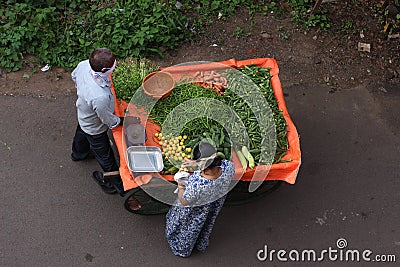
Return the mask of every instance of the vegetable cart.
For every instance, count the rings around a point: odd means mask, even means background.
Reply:
[[[210,73],[219,78],[221,73],[228,75],[230,70],[253,70],[249,67],[256,67],[258,71],[268,70],[270,77],[264,81],[269,84],[273,92],[268,98],[274,98],[275,103],[283,122],[274,117],[276,135],[283,137],[285,141],[274,140],[274,159],[267,164],[263,164],[263,152],[258,152],[259,147],[263,150],[262,143],[253,143],[260,138],[249,135],[245,141],[249,149],[255,153],[257,165],[252,165],[252,160],[248,159],[248,165],[243,165],[242,144],[239,149],[223,150],[227,147],[221,147],[221,154],[229,154],[235,165],[235,175],[232,187],[227,196],[226,205],[235,205],[248,202],[276,189],[283,182],[294,185],[301,162],[301,156],[299,138],[296,128],[290,117],[286,107],[280,81],[278,76],[279,70],[276,60],[272,58],[258,58],[238,61],[234,59],[215,63],[203,62],[178,65],[160,69],[160,73],[164,72],[170,75],[175,82],[169,90],[156,97],[150,108],[156,109],[155,103],[164,100],[164,108],[174,96],[179,81],[185,80],[219,94],[214,97],[221,99],[226,99],[230,89],[234,89],[234,84],[222,79],[212,80]],[[179,167],[164,168],[163,171],[135,172],[130,165],[128,150],[130,146],[127,142],[129,138],[127,134],[128,117],[138,118],[138,122],[145,130],[145,141],[144,146],[161,149],[164,162],[164,167],[168,167],[167,157],[178,159],[177,155],[170,156],[166,146],[164,146],[167,140],[161,137],[163,128],[155,121],[151,119],[151,114],[134,101],[130,103],[120,100],[115,97],[115,115],[125,117],[124,126],[118,126],[112,130],[113,135],[120,159],[119,173],[123,183],[123,192],[119,193],[124,196],[124,206],[128,211],[139,214],[156,214],[165,213],[173,202],[177,195],[173,193],[175,186],[173,173],[177,171]],[[129,203],[133,196],[143,206],[137,210],[131,209]],[[216,135],[219,141],[225,144],[226,137],[222,130],[215,135],[211,132],[213,139]],[[181,143],[180,149],[184,149],[184,138],[180,136],[180,140],[176,140],[177,144]],[[282,141],[285,150],[278,156],[278,151]],[[240,104],[232,103],[231,107],[235,108]],[[142,95],[135,99],[141,100],[146,97]],[[278,127],[283,127],[283,132],[278,132]],[[196,98],[196,103],[205,98]],[[245,146],[247,153],[251,157],[249,150]],[[181,157],[189,156],[182,152]],[[253,98],[256,103],[260,98]],[[213,102],[206,99],[205,103]],[[239,89],[246,86],[239,85]],[[171,137],[171,144],[175,140]],[[190,148],[186,147],[186,151],[190,151]],[[115,87],[112,88],[115,96]],[[231,94],[231,103],[234,98]],[[242,138],[238,134],[236,138]],[[245,112],[251,113],[244,108]],[[171,149],[169,143],[167,148]],[[207,133],[202,133],[208,137]]]

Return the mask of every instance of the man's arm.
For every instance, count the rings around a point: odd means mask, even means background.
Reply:
[[[104,124],[108,126],[108,128],[112,129],[121,124],[121,119],[113,113],[113,107],[110,106],[111,101],[110,97],[101,97],[103,98],[98,98],[94,99],[92,104],[93,108],[97,115]]]

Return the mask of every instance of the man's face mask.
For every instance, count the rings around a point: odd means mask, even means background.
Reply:
[[[101,72],[96,72],[92,70],[92,73],[94,77],[100,77],[106,80],[108,80],[110,75],[114,70],[116,66],[116,61],[115,59],[113,66],[110,68],[103,68]]]
[[[116,61],[115,59],[113,66],[110,68],[104,68],[102,69],[102,73],[105,75],[107,75],[107,77],[113,72],[116,66]]]

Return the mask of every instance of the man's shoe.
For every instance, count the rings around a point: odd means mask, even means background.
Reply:
[[[80,161],[83,159],[77,159],[79,158],[74,157],[73,153],[71,153],[71,160],[74,161]]]
[[[102,173],[98,171],[94,171],[92,174],[92,178],[98,183],[103,191],[104,192],[108,194],[113,194],[117,193],[117,189],[114,186],[114,185],[108,182],[105,182],[103,178],[103,174]]]

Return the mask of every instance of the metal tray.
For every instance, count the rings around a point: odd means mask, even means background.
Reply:
[[[132,172],[160,172],[164,167],[161,149],[157,147],[151,146],[131,146],[126,151],[127,155],[128,167]]]

